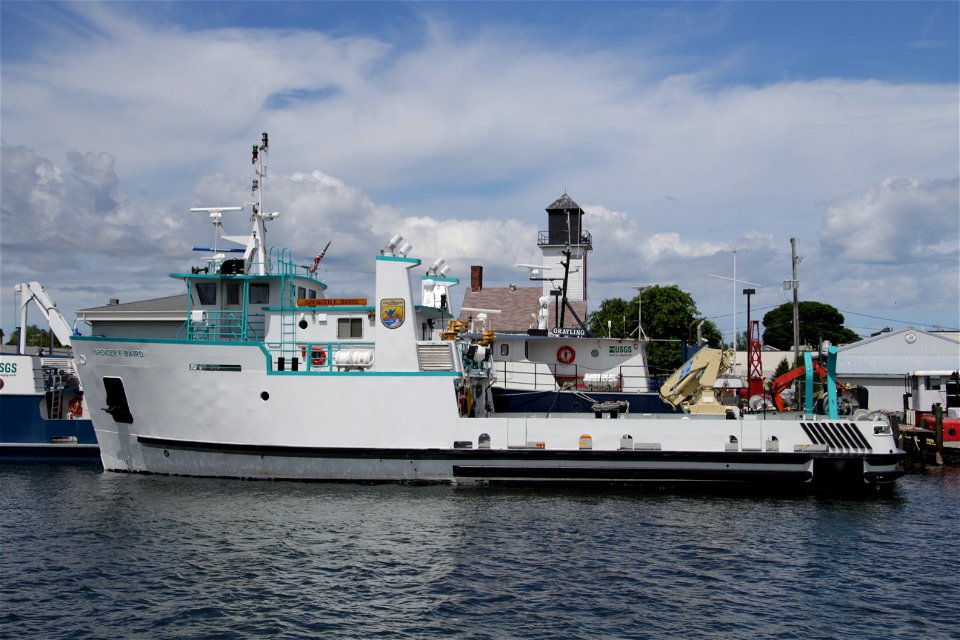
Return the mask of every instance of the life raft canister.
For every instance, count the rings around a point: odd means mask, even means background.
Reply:
[[[558,349],[556,356],[559,363],[564,364],[569,364],[573,362],[576,356],[575,351],[570,345],[564,345]]]

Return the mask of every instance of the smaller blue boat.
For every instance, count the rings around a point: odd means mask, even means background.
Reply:
[[[0,353],[0,461],[99,461],[100,453],[92,423],[72,357],[69,353],[51,353],[44,355],[42,349],[33,354],[26,353],[25,340],[21,339],[17,353]],[[21,328],[26,326],[26,308],[31,301],[36,303],[62,344],[69,344],[71,331],[40,283],[30,282],[17,285],[16,289],[20,296]]]

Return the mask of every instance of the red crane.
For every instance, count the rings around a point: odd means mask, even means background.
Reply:
[[[778,377],[771,383],[770,392],[778,411],[783,411],[785,403],[780,394],[797,378],[805,374],[806,370],[805,366],[802,365],[785,373]],[[827,379],[827,373],[824,367],[814,360],[813,368],[823,379]],[[838,389],[844,389],[843,385],[837,383]]]

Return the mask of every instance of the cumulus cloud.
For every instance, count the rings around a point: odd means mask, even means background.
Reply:
[[[3,145],[2,153],[3,196],[2,201],[4,242],[5,248],[18,254],[27,268],[34,268],[45,260],[52,264],[77,267],[77,252],[100,246],[118,255],[134,255],[145,250],[143,220],[137,213],[135,205],[118,190],[118,181],[114,168],[114,158],[105,153],[68,153],[63,167],[25,147],[8,147]],[[45,247],[57,248],[49,252]]]
[[[933,260],[939,262],[946,258],[956,264],[960,248],[960,180],[933,180],[910,177],[889,177],[869,190],[846,197],[829,207],[819,235],[824,248],[850,261],[872,263],[916,262]]]

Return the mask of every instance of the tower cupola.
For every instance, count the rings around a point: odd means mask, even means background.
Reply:
[[[587,255],[592,249],[592,235],[583,229],[584,210],[565,193],[546,208],[548,216],[548,230],[538,232],[538,245],[541,250],[545,269],[543,289],[545,295],[550,295],[564,280],[564,262],[569,259],[570,267],[566,283],[566,294],[568,299],[574,301],[587,301]],[[564,255],[569,250],[569,258]]]

